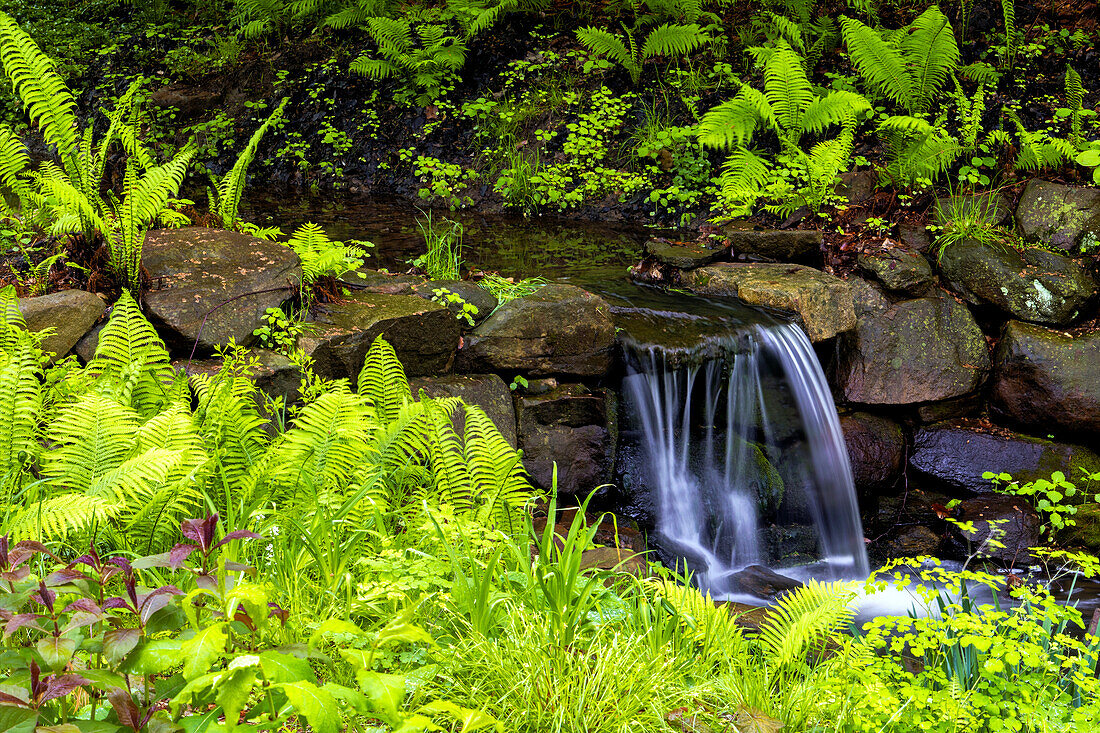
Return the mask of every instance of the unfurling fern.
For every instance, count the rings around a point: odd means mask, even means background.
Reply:
[[[213,185],[210,210],[219,217],[224,229],[238,229],[238,212],[246,181],[248,169],[254,158],[261,140],[269,130],[280,122],[289,99],[289,96],[283,100],[253,134],[248,143],[238,156],[231,170]]]

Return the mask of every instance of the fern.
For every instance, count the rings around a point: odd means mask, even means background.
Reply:
[[[661,56],[685,57],[711,40],[707,33],[697,24],[679,24],[665,23],[649,31],[640,46],[638,42],[639,27],[632,30],[623,25],[625,40],[604,29],[590,27],[578,29],[576,33],[578,39],[592,54],[604,57],[624,67],[628,72],[634,84],[638,83],[645,61]]]
[[[1079,150],[1085,149],[1086,145],[1082,132],[1082,121],[1085,116],[1083,106],[1085,91],[1081,77],[1072,67],[1067,64],[1064,82],[1064,86],[1068,113],[1071,128],[1070,139],[1071,143]]]
[[[377,419],[387,423],[396,419],[405,404],[412,401],[412,394],[403,368],[393,348],[382,336],[378,336],[371,345],[357,379],[357,391],[373,405]]]
[[[759,626],[759,638],[769,653],[768,663],[780,667],[793,664],[802,664],[808,651],[839,631],[853,618],[855,612],[848,606],[855,595],[855,584],[843,582],[823,583],[811,579],[802,587],[782,597],[765,615]]]
[[[32,122],[39,127],[47,143],[56,149],[70,176],[75,176],[79,166],[76,160],[78,141],[77,125],[74,114],[75,100],[51,61],[7,13],[0,13],[0,57],[5,73],[12,82],[15,95],[20,98]]]
[[[948,170],[960,154],[960,145],[939,125],[932,124],[921,118],[906,116],[891,116],[882,121],[877,131],[886,142],[888,150],[888,162],[884,169],[887,178],[900,185],[910,186],[922,179],[933,181]]]
[[[237,229],[239,225],[238,217],[239,207],[246,181],[248,169],[254,158],[261,140],[271,128],[279,123],[283,116],[289,97],[283,99],[277,107],[252,135],[248,143],[238,156],[231,170],[216,183],[214,189],[216,196],[210,209],[220,218],[223,227],[227,229]]]
[[[329,239],[323,228],[311,222],[307,222],[296,230],[287,243],[300,257],[303,273],[303,289],[307,289],[319,279],[326,276],[339,277],[361,266],[368,255],[362,247]]]
[[[853,63],[865,81],[880,94],[904,107],[911,115],[928,111],[936,94],[958,67],[959,52],[949,21],[937,7],[933,6],[926,10],[906,28],[885,38],[859,21],[848,17],[840,18],[842,35]]]
[[[124,401],[144,417],[151,416],[171,402],[175,386],[182,379],[173,368],[163,342],[151,324],[145,319],[132,296],[125,290],[114,306],[107,324],[100,333],[94,358],[87,367],[88,374],[95,380],[100,391],[128,395]]]
[[[1014,0],[1000,0],[1005,30],[1005,55],[1003,59],[1003,68],[1010,71],[1014,69],[1019,38],[1016,26]]]

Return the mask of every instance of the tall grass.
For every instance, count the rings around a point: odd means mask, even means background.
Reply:
[[[464,229],[461,223],[443,217],[441,221],[433,219],[432,213],[428,210],[423,217],[417,219],[417,226],[425,241],[426,253],[412,263],[421,268],[431,280],[460,280],[463,261],[463,243]]]

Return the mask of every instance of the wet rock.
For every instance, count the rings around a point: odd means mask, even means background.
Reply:
[[[548,490],[553,487],[554,464],[557,466],[557,490],[559,495],[583,498],[590,492],[610,481],[615,459],[617,436],[615,396],[609,391],[595,391],[578,384],[569,384],[535,395],[523,394],[515,398],[518,440],[524,455],[524,463],[535,485]]]
[[[981,385],[989,369],[990,359],[984,336],[966,307],[947,297],[926,297],[892,304],[865,288],[856,292],[858,323],[856,330],[842,336],[838,343],[838,355],[834,370],[834,383],[847,402],[866,404],[901,405],[944,400],[971,393]]]
[[[466,281],[429,281],[424,283],[416,285],[412,290],[416,295],[431,300],[435,299],[435,290],[444,290],[455,295],[460,298],[462,302],[451,302],[444,293],[442,298],[435,301],[442,304],[457,317],[463,313],[463,303],[474,306],[478,311],[470,315],[475,325],[484,321],[498,305],[498,300],[492,293],[472,282]],[[463,318],[459,318],[460,323],[464,328],[470,324]]]
[[[628,550],[611,547],[601,547],[582,551],[580,564],[582,569],[593,569],[626,573],[640,576],[646,574],[647,565],[643,556]]]
[[[820,262],[823,239],[821,232],[816,230],[787,230],[758,228],[750,222],[734,221],[720,227],[720,234],[727,239],[733,253],[764,258],[782,262]]]
[[[928,556],[936,556],[940,551],[942,536],[929,527],[921,525],[900,527],[887,541],[883,543],[882,550],[888,558],[898,558]]]
[[[104,314],[106,305],[102,298],[92,293],[76,289],[60,291],[37,297],[19,299],[18,306],[31,332],[37,332],[47,328],[54,328],[54,333],[45,339],[41,345],[44,352],[55,354],[55,360],[67,355],[79,341],[91,330]]]
[[[1037,248],[1026,248],[1021,252],[1002,244],[986,244],[972,239],[951,245],[944,250],[939,262],[940,268],[954,289],[971,303],[992,305],[1021,320],[1054,325],[1066,324],[1077,318],[1096,290],[1096,284],[1086,271],[1071,259]]]
[[[878,174],[872,170],[848,171],[840,174],[838,182],[834,190],[837,195],[847,200],[850,205],[858,205],[870,200],[878,188]]]
[[[342,275],[336,280],[339,284],[353,290],[370,293],[392,295],[412,294],[415,287],[422,285],[427,282],[425,278],[413,275],[385,273],[369,268],[361,268]]]
[[[665,265],[685,270],[692,269],[710,264],[720,259],[729,251],[725,249],[711,249],[694,242],[671,242],[661,239],[651,239],[646,242],[644,249],[646,255]]]
[[[483,410],[512,447],[516,447],[517,441],[515,412],[511,392],[499,375],[489,374],[487,375],[449,375],[437,377],[418,378],[410,380],[410,386],[415,397],[422,390],[431,398],[452,397],[461,398],[465,403],[478,406]],[[455,416],[456,430],[461,436],[463,421],[461,411],[457,411]]]
[[[78,341],[71,349],[72,353],[76,354],[82,363],[86,364],[91,361],[94,357],[98,344],[99,335],[106,324],[105,320],[92,328],[82,337]]]
[[[302,373],[298,366],[283,354],[266,349],[253,349],[248,356],[254,360],[251,376],[256,388],[274,398],[284,398],[288,404],[299,401]],[[220,359],[199,359],[189,360],[182,359],[171,362],[173,367],[191,377],[202,374],[212,377],[221,370],[224,362]]]
[[[356,293],[343,301],[324,306],[315,318],[315,330],[300,337],[299,344],[315,361],[314,368],[319,375],[329,379],[348,378],[354,388],[368,349],[378,335],[382,335],[394,348],[409,377],[438,374],[447,371],[452,365],[460,334],[458,321],[445,307],[417,296]]]
[[[196,227],[174,230],[157,230],[149,233],[144,244],[143,263],[153,283],[145,298],[147,313],[172,353],[189,357],[196,341],[198,354],[211,354],[215,347],[233,340],[245,346],[254,340],[253,332],[262,322],[266,309],[280,307],[293,295],[302,278],[298,255],[287,246],[234,232]]]
[[[922,224],[913,224],[906,222],[898,224],[898,231],[902,244],[911,249],[922,253],[928,252],[931,246],[931,237],[926,227]]]
[[[946,226],[955,218],[963,215],[969,220],[980,220],[992,226],[1000,226],[1008,223],[1012,215],[1011,203],[1002,195],[994,192],[977,193],[979,194],[950,196],[937,198],[933,211],[933,219],[937,225]]]
[[[731,593],[741,593],[764,599],[775,599],[787,592],[797,589],[803,586],[801,582],[760,565],[749,565],[743,569],[729,575],[724,579]]]
[[[858,255],[858,265],[890,290],[915,295],[919,295],[927,292],[934,279],[932,269],[924,255],[916,251],[895,247],[880,251]]]
[[[150,101],[155,107],[177,109],[183,118],[189,118],[207,112],[218,104],[219,95],[211,91],[173,85],[156,90],[150,96]]]
[[[820,559],[819,540],[818,534],[812,526],[792,524],[794,525],[774,525],[764,528],[759,534],[767,556],[774,563],[787,565],[806,564]]]
[[[989,495],[962,501],[957,507],[957,520],[964,523],[973,522],[974,531],[965,531],[955,524],[948,524],[947,546],[960,559],[974,554],[1009,567],[1024,567],[1032,561],[1029,549],[1040,544],[1040,517],[1024,497]],[[1004,546],[998,547],[990,542],[991,538]]]
[[[900,425],[888,419],[866,413],[858,412],[839,418],[850,460],[856,490],[864,494],[876,492],[894,485],[900,476],[903,467],[906,443],[904,434]]]
[[[466,372],[520,372],[537,376],[561,375],[583,377],[602,377],[610,368],[614,334],[609,305],[604,300],[575,286],[551,283],[530,295],[507,302],[466,337],[466,344],[459,353],[458,370]]]
[[[1100,245],[1100,189],[1093,187],[1075,187],[1034,179],[1028,183],[1021,196],[1015,214],[1015,219],[1021,234],[1026,240],[1043,243],[1072,253],[1095,252]]]
[[[851,288],[847,282],[812,268],[796,265],[728,263],[710,266],[684,273],[683,280],[685,287],[699,294],[736,297],[747,304],[770,307],[797,313],[811,341],[819,342],[851,329],[856,325]]]
[[[1031,427],[1043,435],[1057,430],[1080,435],[1082,439],[1094,438],[1100,430],[1100,381],[1096,368],[1100,361],[1100,333],[1069,334],[1013,320],[1006,327],[994,355],[993,383],[990,399],[992,412],[1020,425]]]
[[[922,404],[917,407],[917,418],[923,424],[941,422],[975,415],[981,412],[983,405],[982,395],[978,393],[972,393],[956,398]]]
[[[1060,471],[1069,477],[1079,477],[1083,469],[1091,472],[1100,471],[1100,457],[1088,449],[1077,445],[1057,443],[1016,433],[999,428],[994,429],[967,421],[952,421],[919,428],[914,434],[914,445],[908,464],[924,476],[953,489],[976,493],[987,493],[993,490],[992,482],[981,477],[984,472],[1007,473],[1022,483],[1049,477],[1054,471]]]
[[[1095,554],[1100,552],[1100,504],[1094,503],[1087,503],[1079,506],[1076,514],[1070,517],[1076,524],[1063,530],[1058,533],[1059,544],[1071,547],[1078,547]]]

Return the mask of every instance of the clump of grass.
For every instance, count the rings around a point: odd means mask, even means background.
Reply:
[[[993,224],[991,208],[996,206],[996,199],[991,197],[987,202],[979,202],[969,198],[951,195],[946,205],[940,209],[940,214],[945,223],[935,242],[937,260],[942,260],[944,253],[949,247],[965,241],[975,241],[981,244],[1009,248],[1016,246],[1017,238],[1012,230]]]
[[[417,218],[417,226],[425,240],[426,252],[411,263],[423,270],[431,280],[457,280],[461,279],[464,228],[461,223],[443,217],[441,221],[434,221],[430,211],[425,213],[424,218]]]

